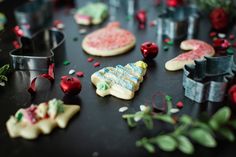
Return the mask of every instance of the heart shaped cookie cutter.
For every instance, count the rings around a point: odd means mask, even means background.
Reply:
[[[236,70],[236,66],[233,60],[233,56],[223,56],[219,57],[205,57],[205,59],[200,61],[196,60],[194,66],[193,64],[189,65],[185,65],[184,69],[183,78],[183,86],[185,90],[185,96],[192,100],[196,102],[201,103],[208,101],[213,102],[220,102],[224,100],[225,94],[227,90],[228,85],[232,83],[235,75]]]
[[[63,59],[64,49],[64,44],[65,40],[64,33],[56,29],[46,29],[41,31],[40,31],[33,35],[31,38],[27,37],[22,37],[20,38],[21,48],[12,50],[10,53],[13,68],[16,70],[36,70],[40,71],[44,70],[48,70],[49,65],[55,62],[58,63]]]

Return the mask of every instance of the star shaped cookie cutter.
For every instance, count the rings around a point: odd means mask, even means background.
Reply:
[[[33,0],[35,1],[28,2],[16,8],[14,12],[15,17],[18,24],[20,26],[24,33],[24,36],[31,36],[35,33],[39,31],[40,29],[48,27],[52,22],[53,12],[53,4],[51,0]]]
[[[205,59],[200,61],[201,60],[196,60],[194,65],[185,65],[184,69],[183,78],[183,86],[185,90],[185,96],[194,101],[198,103],[202,103],[207,101],[214,102],[220,102],[224,100],[225,94],[226,91],[229,84],[231,84],[234,78],[236,70],[236,66],[233,60],[233,56],[222,56],[220,57],[205,57]]]
[[[195,35],[198,30],[199,24],[199,20],[200,16],[197,9],[193,7],[177,7],[179,8],[171,9],[167,9],[164,13],[160,14],[157,18],[157,34],[162,35],[167,35],[169,38],[174,39],[179,39],[184,37],[188,35]]]
[[[40,71],[44,70],[48,70],[49,65],[55,62],[60,62],[62,58],[63,60],[64,48],[65,50],[64,45],[65,40],[64,33],[56,29],[47,29],[40,31],[35,34],[30,38],[28,37],[22,37],[20,38],[21,48],[12,50],[9,54],[10,54],[11,59],[13,68],[16,70],[36,70]]]

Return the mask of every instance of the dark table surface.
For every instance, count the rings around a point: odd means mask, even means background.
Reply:
[[[184,97],[182,83],[182,71],[174,72],[167,72],[164,67],[165,62],[180,53],[179,43],[176,41],[174,46],[170,47],[169,51],[163,51],[162,41],[156,36],[156,28],[148,26],[143,30],[138,29],[137,21],[132,19],[128,21],[125,17],[127,16],[125,7],[122,3],[122,7],[114,11],[106,21],[100,25],[85,28],[90,32],[104,26],[111,20],[117,20],[121,22],[122,27],[127,29],[134,33],[137,39],[136,47],[130,52],[126,54],[118,56],[105,58],[99,57],[94,57],[95,60],[101,62],[101,66],[95,69],[92,63],[87,62],[88,54],[84,53],[81,47],[81,43],[84,36],[79,34],[79,26],[75,23],[71,14],[66,14],[64,9],[55,11],[54,18],[62,20],[65,24],[66,48],[64,59],[68,60],[72,63],[66,67],[61,64],[56,65],[55,74],[55,83],[51,86],[47,80],[38,80],[38,86],[37,93],[33,99],[27,91],[30,80],[35,76],[35,72],[28,72],[16,71],[11,73],[6,87],[0,87],[0,157],[12,157],[18,156],[22,157],[35,156],[68,156],[87,157],[91,156],[110,157],[138,157],[155,156],[149,154],[144,149],[135,147],[135,141],[139,139],[143,136],[148,136],[153,133],[147,132],[143,125],[135,129],[129,129],[126,123],[122,118],[122,114],[117,111],[121,106],[128,106],[131,112],[138,111],[140,105],[146,103],[151,103],[151,99],[153,94],[159,91],[163,92],[173,97],[173,104],[182,99],[185,105],[179,114],[188,114],[194,117],[205,111],[210,115],[221,105],[209,103],[199,104],[195,103]],[[68,103],[80,104],[81,108],[80,113],[73,118],[66,129],[56,129],[49,135],[42,135],[37,139],[32,141],[28,141],[21,138],[11,139],[7,132],[5,124],[10,115],[14,114],[19,108],[26,107],[33,103],[38,103],[50,100],[53,98],[61,99]],[[91,74],[103,67],[110,66],[114,66],[118,64],[125,64],[143,59],[138,46],[145,41],[152,41],[157,42],[160,48],[159,54],[152,62],[148,62],[149,67],[147,73],[139,91],[135,95],[134,99],[128,101],[122,100],[109,96],[103,98],[96,95],[95,89],[90,80]],[[14,8],[22,3],[22,1],[7,0],[0,4],[0,10],[6,13],[8,17],[8,22],[6,30],[1,38],[0,66],[9,62],[9,58],[8,51],[13,49],[11,42],[14,38],[10,32],[10,29],[15,23],[12,12]],[[63,75],[67,75],[70,69],[74,69],[85,73],[84,77],[80,79],[82,83],[82,91],[78,97],[69,97],[64,95],[59,86],[60,78]],[[209,149],[196,145],[195,157],[231,157],[235,156],[236,142],[232,143],[224,141],[218,141],[218,148]],[[152,0],[140,0],[139,8],[148,9],[148,21],[155,19],[156,15],[162,10],[154,6]],[[200,30],[196,38],[209,42],[212,41],[208,36],[210,30],[210,26],[209,21],[202,16],[200,26]],[[186,156],[179,152],[167,153],[158,150],[156,156],[163,156],[167,157],[174,156]],[[81,0],[78,4],[82,5],[87,2]],[[235,26],[229,31],[231,32],[235,31]],[[156,132],[163,126],[157,126]],[[72,39],[78,37],[78,42]]]

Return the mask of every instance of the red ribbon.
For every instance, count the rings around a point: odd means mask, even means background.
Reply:
[[[48,73],[42,74],[41,74],[36,77],[31,81],[30,86],[28,89],[28,92],[32,94],[35,94],[36,92],[36,80],[39,78],[43,78],[47,79],[52,83],[54,80],[54,64],[50,64],[49,66]]]

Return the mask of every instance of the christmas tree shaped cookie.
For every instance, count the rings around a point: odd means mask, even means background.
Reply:
[[[7,129],[9,134],[11,138],[22,137],[26,139],[34,139],[38,137],[40,133],[47,134],[51,133],[52,130],[56,127],[65,128],[67,125],[70,119],[79,111],[80,107],[77,105],[65,105],[61,100],[53,99],[48,102],[42,103],[38,105],[32,105],[28,108],[24,109],[19,109],[16,113],[15,115],[11,116],[9,120],[6,123]]]
[[[147,65],[144,61],[139,61],[135,63],[130,63],[125,66],[119,65],[115,67],[106,67],[96,72],[91,76],[91,80],[92,82],[96,87],[96,93],[101,96],[103,97],[107,95],[112,95],[118,98],[124,99],[127,100],[132,99],[134,96],[135,90],[136,92],[139,88],[140,83],[143,81],[143,77],[146,73]]]

